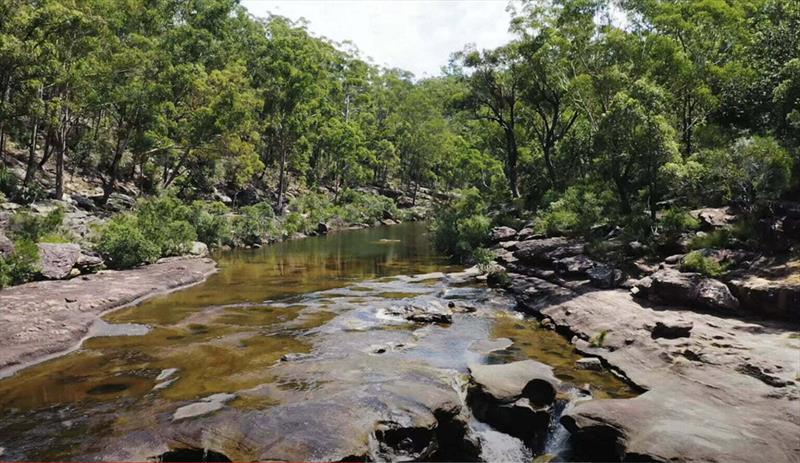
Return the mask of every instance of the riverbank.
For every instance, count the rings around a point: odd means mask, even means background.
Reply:
[[[800,379],[800,327],[796,319],[784,317],[793,312],[791,287],[783,286],[780,298],[762,298],[760,311],[737,311],[739,304],[721,281],[699,278],[662,265],[650,276],[622,283],[622,273],[605,264],[591,261],[583,253],[583,245],[554,238],[500,243],[500,262],[508,272],[501,282],[517,298],[519,309],[542,320],[542,324],[564,335],[585,356],[598,358],[603,364],[646,392],[634,398],[595,400],[578,403],[560,418],[583,453],[578,460],[716,461],[798,461],[800,457],[800,395],[797,384]],[[765,314],[777,315],[779,319],[764,319]],[[613,288],[618,285],[626,286],[632,290]]]
[[[0,379],[21,369],[57,355],[62,355],[78,347],[94,323],[106,312],[138,303],[148,298],[184,288],[201,282],[218,270],[216,264],[211,258],[197,257],[166,258],[154,264],[123,271],[105,271],[68,280],[58,280],[34,282],[0,290],[0,305],[3,309],[0,315],[0,337],[3,341],[3,348],[0,352]]]

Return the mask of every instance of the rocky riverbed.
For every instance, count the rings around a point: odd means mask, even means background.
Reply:
[[[508,288],[519,302],[519,309],[536,316],[547,326],[571,340],[578,351],[599,361],[647,392],[633,398],[583,401],[566,411],[560,421],[570,432],[580,459],[597,460],[700,461],[800,461],[800,326],[796,317],[798,286],[793,263],[785,264],[779,277],[759,284],[765,290],[748,292],[748,304],[742,304],[734,294],[742,295],[741,282],[763,277],[747,276],[726,283],[679,270],[667,263],[654,268],[653,274],[625,282],[622,271],[586,256],[584,244],[561,238],[544,238],[513,241],[517,235],[497,232],[499,260],[509,272],[507,277],[489,279]]]
[[[167,258],[155,264],[131,270],[121,271],[105,271],[73,279],[36,282],[17,286],[0,291],[0,338],[4,340],[0,352],[0,377],[6,376],[30,364],[78,347],[81,339],[95,327],[95,335],[102,335],[107,326],[97,323],[104,312],[139,302],[146,298],[201,282],[216,271],[216,264],[210,258]]]

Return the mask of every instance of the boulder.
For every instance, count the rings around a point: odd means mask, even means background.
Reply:
[[[578,359],[575,363],[575,367],[581,370],[602,371],[603,367],[601,360],[599,358],[591,357],[586,358],[582,358]]]
[[[501,365],[483,365],[473,364],[469,366],[471,380],[466,399],[476,418],[491,425],[497,430],[519,438],[529,443],[539,442],[545,437],[550,418],[550,406],[554,403],[557,389],[561,383],[553,376],[551,367],[532,360],[527,360]]]
[[[0,232],[0,258],[7,258],[13,255],[15,251],[15,247],[13,242],[8,238],[6,236],[1,230]]]
[[[319,222],[317,226],[316,231],[318,234],[323,235],[327,234],[330,230],[330,228],[328,224],[324,222]]]
[[[395,224],[399,223],[392,219],[383,219],[379,222],[383,225],[386,226],[397,225]]]
[[[795,277],[779,278],[769,278],[751,275],[730,280],[729,284],[733,293],[739,301],[742,309],[764,315],[795,320],[800,319],[800,278]]]
[[[622,284],[624,277],[622,271],[605,264],[598,264],[590,268],[586,273],[593,287],[604,289],[609,289],[618,287]]]
[[[554,238],[537,239],[525,241],[518,243],[514,256],[524,264],[529,265],[552,265],[553,261],[560,258],[575,256],[583,252],[583,246],[579,244],[562,237],[552,237]]]
[[[418,323],[442,323],[447,324],[452,323],[452,318],[453,312],[452,308],[445,307],[437,301],[432,300],[424,303],[414,303],[402,306],[393,306],[387,310],[387,314],[404,318],[406,320]]]
[[[191,245],[189,253],[194,256],[199,256],[203,257],[208,255],[209,251],[208,247],[205,243],[197,241],[193,241]]]
[[[74,269],[77,269],[80,273],[84,274],[89,273],[93,273],[100,269],[104,264],[103,259],[97,255],[93,254],[90,254],[85,251],[83,251],[75,264]]]
[[[634,288],[634,295],[648,298],[654,302],[675,305],[684,304],[704,309],[730,311],[738,309],[739,305],[738,301],[731,293],[725,284],[717,280],[704,277],[697,273],[680,272],[674,269],[664,268],[639,281]]]
[[[530,227],[526,227],[522,229],[517,233],[517,239],[521,241],[527,240],[533,238],[534,238],[535,233],[536,234],[534,229]]]
[[[504,226],[496,227],[491,230],[490,237],[491,241],[497,243],[497,242],[510,241],[514,239],[517,235],[517,231],[512,228]]]
[[[735,221],[736,217],[731,212],[729,208],[725,207],[723,208],[706,208],[690,211],[690,215],[699,220],[702,226],[707,230],[726,227],[730,226]]]
[[[261,193],[256,189],[252,187],[248,187],[239,191],[235,194],[233,199],[235,203],[239,206],[246,206],[255,204],[263,200]]]
[[[81,249],[79,245],[71,243],[38,243],[40,260],[41,275],[47,279],[64,279],[68,277],[71,271],[81,257]]]
[[[206,415],[222,409],[227,402],[235,398],[235,394],[225,393],[218,393],[204,398],[197,402],[180,407],[174,412],[172,420],[175,421]]]
[[[598,264],[583,254],[580,254],[575,256],[558,259],[553,262],[556,272],[567,277],[584,278],[587,276],[587,272]]]
[[[407,196],[401,196],[396,199],[397,206],[400,208],[405,209],[409,208],[414,207],[414,200],[411,198]]]

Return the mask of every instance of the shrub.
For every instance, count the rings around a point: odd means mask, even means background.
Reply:
[[[598,193],[590,185],[573,185],[566,190],[560,198],[550,203],[544,211],[537,215],[534,221],[534,229],[539,233],[550,235],[588,235],[593,226],[605,224],[607,220],[606,205],[610,203],[606,193]]]
[[[756,136],[737,140],[734,144],[731,151],[731,162],[727,170],[731,187],[736,199],[747,205],[752,205],[761,200],[770,200],[779,198],[789,187],[791,182],[792,158],[788,151],[781,146],[774,138]]]
[[[198,240],[203,242],[210,247],[216,247],[226,243],[230,243],[233,237],[233,233],[228,216],[229,210],[223,203],[219,202],[194,201],[191,206],[189,221],[195,229]]]
[[[32,241],[37,242],[44,236],[56,232],[62,224],[64,217],[64,210],[60,206],[45,215],[37,215],[24,211],[18,212],[10,219],[10,228],[13,234],[20,238]]]
[[[232,232],[234,240],[238,243],[246,245],[260,244],[265,237],[275,237],[277,231],[275,224],[274,212],[271,205],[265,202],[261,202],[254,205],[245,207],[240,210],[240,214],[233,219]]]
[[[397,217],[399,214],[396,204],[393,200],[385,196],[359,192],[355,190],[346,190],[340,194],[336,203],[339,207],[338,213],[343,220],[348,223],[367,223],[381,220],[388,217]]]
[[[687,211],[677,208],[670,208],[664,212],[659,221],[659,227],[663,233],[669,236],[676,236],[682,233],[699,229],[701,224],[700,224],[699,220],[693,217]]]
[[[489,271],[494,261],[494,253],[488,249],[481,247],[479,247],[473,251],[473,258],[480,272],[485,273]]]
[[[140,227],[137,216],[130,214],[121,214],[114,217],[101,228],[97,250],[105,256],[106,263],[110,268],[119,269],[129,268],[146,263],[152,263],[161,256],[161,250],[159,246],[145,236]]]
[[[0,288],[12,285],[20,284],[31,280],[39,270],[39,261],[38,248],[35,242],[28,239],[20,239],[15,242],[15,250],[12,256],[6,258],[0,257]]]
[[[487,286],[495,288],[507,288],[511,286],[511,279],[505,271],[501,270],[497,270],[491,271],[487,274]]]
[[[488,241],[492,221],[486,216],[487,208],[478,189],[472,188],[461,191],[457,200],[443,207],[437,212],[436,217],[432,225],[435,246],[438,250],[451,256],[462,259],[469,256],[478,248]]]
[[[191,217],[191,209],[175,197],[167,194],[139,201],[135,213],[136,219],[133,223],[139,230],[145,239],[149,241],[159,249],[159,256],[166,256],[182,254],[190,248],[191,242],[197,239],[196,233],[189,221]]]
[[[726,271],[727,266],[718,262],[713,258],[704,256],[702,251],[693,251],[684,256],[681,265],[681,269],[684,271],[696,272],[708,277],[717,277]]]

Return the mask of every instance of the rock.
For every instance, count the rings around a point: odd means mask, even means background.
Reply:
[[[504,350],[513,345],[513,340],[506,338],[498,338],[496,339],[488,339],[476,341],[470,344],[469,349],[470,351],[482,354],[488,354],[497,351]]]
[[[770,278],[752,275],[731,279],[729,283],[731,289],[738,299],[742,309],[758,314],[794,320],[800,319],[800,278],[791,278],[791,272],[788,277],[778,278]]]
[[[413,207],[415,206],[413,199],[407,196],[401,196],[396,199],[397,206],[400,208],[405,209]]]
[[[602,371],[603,367],[601,360],[592,356],[587,358],[582,358],[578,359],[575,363],[576,368],[583,370]]]
[[[323,235],[327,234],[330,230],[330,228],[327,223],[323,222],[319,222],[317,226],[316,230],[318,234]]]
[[[1,230],[0,232],[0,257],[7,258],[13,255],[15,251],[15,247],[13,242],[9,239],[6,236]]]
[[[203,257],[207,256],[209,252],[208,247],[205,243],[197,241],[193,241],[191,245],[189,252],[190,255]]]
[[[452,323],[452,316],[453,312],[451,308],[446,308],[436,300],[428,301],[424,304],[416,303],[410,304],[403,306],[393,306],[387,310],[388,314],[404,318],[409,321],[420,323],[442,323],[447,324]]]
[[[487,275],[486,281],[488,286],[492,288],[507,288],[511,286],[511,281],[506,272],[502,270],[496,270],[494,271],[490,271]]]
[[[554,238],[537,239],[525,241],[518,243],[514,256],[524,264],[529,265],[552,265],[553,261],[560,258],[575,256],[583,252],[583,246],[579,244],[562,237],[552,237]]]
[[[252,187],[247,187],[235,193],[233,200],[238,206],[247,206],[255,204],[261,202],[263,198],[260,192],[256,188]]]
[[[64,244],[60,243],[38,243],[40,258],[40,262],[41,274],[44,278],[53,280],[64,279],[68,277],[72,269],[81,257],[81,249],[79,245],[71,243]]]
[[[204,398],[197,402],[178,408],[173,415],[172,422],[188,418],[198,417],[212,413],[222,409],[227,402],[235,398],[236,394],[224,393],[218,393]]]
[[[660,338],[673,339],[689,337],[693,326],[693,322],[683,322],[679,321],[671,322],[667,322],[657,321],[650,335],[654,339]]]
[[[72,194],[71,197],[72,201],[76,204],[76,206],[82,209],[90,211],[94,210],[96,207],[96,203],[91,199],[89,197],[78,194]]]
[[[645,279],[640,280],[636,287],[636,296],[646,296],[653,302],[675,305],[685,304],[704,309],[729,311],[738,309],[738,301],[731,293],[725,284],[717,280],[704,277],[697,273],[680,272],[673,269],[666,268],[657,271]]]
[[[609,289],[618,287],[622,284],[624,277],[623,273],[619,270],[605,264],[598,264],[586,271],[586,273],[593,287],[604,289]]]
[[[632,256],[639,256],[643,255],[647,251],[647,247],[638,241],[634,241],[627,243],[626,248],[627,253]]]
[[[554,402],[557,388],[561,383],[553,376],[551,367],[532,360],[527,360],[500,365],[483,365],[473,364],[469,365],[471,381],[466,400],[476,418],[489,424],[499,431],[515,436],[527,442],[540,441],[544,438],[550,419],[549,406]]]
[[[503,226],[501,227],[496,227],[491,230],[490,236],[490,240],[495,243],[504,241],[508,241],[513,240],[516,235],[517,235],[517,231],[509,227]]]
[[[681,263],[684,257],[684,254],[675,254],[677,255],[672,255],[664,259],[664,263],[671,265],[675,265]]]
[[[119,210],[132,208],[136,202],[134,198],[128,195],[118,192],[114,192],[109,196],[107,204],[113,209]]]
[[[383,219],[379,221],[382,225],[387,226],[396,225],[397,223],[395,220],[391,219]]]
[[[735,221],[736,217],[731,212],[729,208],[725,207],[726,208],[707,208],[690,211],[689,214],[700,221],[701,225],[708,230],[719,228],[728,227]]]
[[[534,229],[530,227],[526,227],[522,229],[517,233],[517,239],[520,241],[528,240],[529,239],[534,238],[536,233]]]
[[[578,254],[580,255],[558,259],[553,262],[556,272],[567,277],[584,278],[587,276],[587,272],[595,266],[595,262],[583,254]]]
[[[226,205],[229,205],[233,203],[233,201],[231,197],[219,191],[215,188],[212,195],[213,200],[221,202]]]
[[[697,301],[700,305],[710,309],[716,310],[720,309],[733,311],[739,309],[739,302],[731,293],[728,287],[723,283],[714,279],[705,278],[696,286],[696,295]]]
[[[166,380],[172,377],[178,372],[178,368],[169,368],[161,371],[157,377],[156,376],[156,381],[159,382]]]

